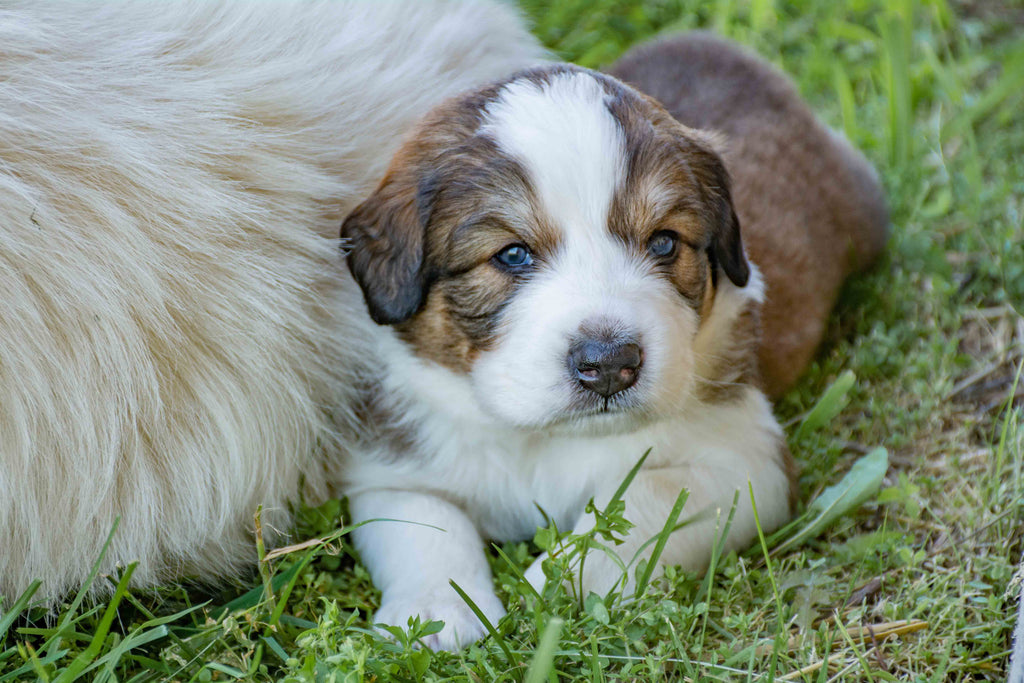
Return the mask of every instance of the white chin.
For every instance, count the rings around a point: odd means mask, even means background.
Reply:
[[[653,419],[648,413],[634,408],[628,409],[613,409],[607,411],[587,410],[575,410],[553,411],[548,419],[534,422],[518,422],[513,425],[519,430],[543,432],[550,435],[580,437],[605,437],[632,433],[649,424]]]

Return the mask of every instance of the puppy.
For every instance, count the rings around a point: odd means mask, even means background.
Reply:
[[[344,476],[354,522],[381,519],[355,530],[356,545],[383,597],[375,620],[404,626],[412,614],[446,623],[426,644],[451,649],[481,637],[484,628],[448,583],[457,582],[492,622],[503,614],[483,552],[483,539],[528,539],[545,520],[538,506],[562,529],[588,530],[587,500],[604,505],[642,453],[652,451],[625,496],[625,516],[636,525],[616,550],[618,560],[596,551],[584,562],[583,592],[634,588],[622,569],[662,527],[681,489],[690,490],[684,516],[693,521],[672,535],[659,561],[701,571],[738,490],[740,499],[724,548],[748,545],[757,528],[747,486],[754,492],[761,528],[770,532],[787,518],[794,491],[794,466],[760,381],[758,352],[771,370],[768,387],[779,392],[802,370],[845,273],[872,260],[888,226],[880,189],[867,162],[812,118],[787,82],[759,61],[720,41],[698,36],[650,47],[625,59],[616,71],[658,91],[683,112],[700,111],[706,101],[715,115],[694,122],[729,133],[725,160],[716,151],[720,139],[679,123],[655,100],[609,76],[563,64],[527,71],[448,101],[428,115],[406,139],[376,191],[343,222],[351,274],[364,292],[378,364],[364,377],[361,402],[368,428],[355,447]],[[774,295],[744,251],[740,225],[745,218],[779,286],[772,308],[774,337],[761,344],[761,306]],[[542,556],[526,572],[531,584],[543,585]],[[687,49],[693,65],[675,65]],[[799,330],[788,338],[786,320]]]
[[[429,645],[448,649],[480,637],[483,628],[448,583],[453,578],[492,620],[504,611],[493,590],[481,539],[529,539],[546,512],[560,528],[581,531],[590,523],[582,511],[590,497],[604,505],[642,453],[653,450],[625,497],[626,515],[636,526],[616,552],[626,562],[661,528],[681,488],[691,490],[686,514],[730,508],[736,490],[752,485],[763,529],[773,530],[787,518],[793,487],[790,457],[768,401],[756,384],[757,318],[764,291],[760,275],[744,253],[726,169],[708,137],[675,121],[658,103],[608,76],[566,65],[533,70],[451,100],[429,115],[402,146],[377,190],[346,219],[342,231],[350,246],[349,266],[379,327],[372,342],[380,362],[364,392],[365,411],[382,426],[356,446],[345,477],[354,522],[386,517],[415,523],[369,523],[354,532],[357,546],[383,596],[378,621],[403,625],[411,614],[447,623]],[[661,562],[703,569],[717,528],[712,515],[673,534]],[[600,552],[586,560],[583,591],[609,591],[622,575],[617,563]],[[724,547],[741,547],[755,534],[755,518],[745,493]],[[543,583],[539,561],[528,571],[531,582]]]
[[[889,238],[889,217],[883,190],[876,173],[863,155],[814,116],[789,79],[757,56],[732,43],[707,33],[693,33],[659,40],[629,51],[608,72],[660,101],[678,121],[695,128],[717,131],[724,136],[723,158],[733,180],[733,195],[750,258],[760,266],[767,289],[761,316],[764,342],[758,352],[763,386],[770,397],[778,397],[789,388],[808,365],[820,341],[828,315],[847,276],[874,264]]]
[[[208,581],[253,566],[253,513],[263,505],[263,531],[271,545],[289,528],[288,507],[305,479],[307,500],[325,495],[351,430],[355,362],[370,351],[361,328],[370,324],[359,294],[342,291],[336,228],[382,174],[401,134],[443,98],[539,62],[545,54],[505,4],[436,0],[401,3],[335,2],[59,2],[28,0],[2,3],[0,14],[0,594],[7,605],[37,578],[42,583],[34,598],[52,602],[85,580],[117,518],[121,519],[99,571],[136,561],[135,586],[191,575]]]

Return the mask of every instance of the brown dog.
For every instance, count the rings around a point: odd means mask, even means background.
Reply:
[[[827,317],[847,276],[874,263],[887,242],[889,221],[885,199],[877,174],[860,152],[816,118],[788,78],[759,57],[723,39],[701,32],[661,40],[633,49],[607,71],[661,102],[678,121],[693,128],[718,132],[726,137],[722,154],[733,182],[732,194],[749,257],[761,268],[767,292],[762,312],[763,343],[759,355],[764,389],[775,398],[787,390],[804,371],[821,339]]]

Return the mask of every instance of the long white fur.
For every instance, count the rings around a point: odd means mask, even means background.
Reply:
[[[638,526],[618,552],[628,562],[641,544],[660,530],[680,489],[691,490],[685,514],[711,514],[674,534],[662,560],[700,570],[705,564],[717,529],[715,512],[725,519],[737,490],[742,493],[726,549],[747,542],[756,532],[747,486],[751,481],[764,528],[778,527],[787,515],[788,482],[778,451],[782,433],[763,394],[751,387],[733,404],[702,405],[693,389],[701,358],[713,355],[746,305],[763,299],[763,284],[755,266],[748,287],[738,289],[722,277],[710,318],[698,329],[696,315],[663,278],[632,256],[606,230],[609,205],[625,174],[624,135],[606,108],[601,87],[589,74],[558,75],[542,87],[524,79],[507,85],[487,110],[483,131],[529,173],[545,213],[562,234],[562,248],[521,286],[504,311],[495,348],[481,353],[468,377],[419,360],[388,328],[377,328],[375,346],[385,361],[380,395],[405,432],[416,437],[413,452],[390,452],[388,444],[375,444],[352,458],[346,477],[356,522],[377,516],[425,522],[446,531],[379,521],[356,530],[356,542],[384,599],[376,618],[404,626],[409,615],[428,615],[456,625],[432,637],[431,646],[451,648],[484,634],[467,606],[454,598],[447,579],[454,577],[471,596],[491,595],[490,577],[477,534],[501,540],[529,538],[544,521],[538,504],[560,528],[585,529],[590,522],[581,514],[589,498],[605,503],[639,457],[649,448],[653,451],[626,498],[626,516]],[[647,415],[595,416],[567,428],[560,420],[571,415],[572,389],[564,366],[569,339],[585,322],[609,321],[641,336],[647,358],[637,384]],[[599,553],[588,558],[583,590],[608,590],[623,576],[618,566]],[[537,585],[544,579],[539,559],[527,575]],[[495,603],[485,600],[491,619]]]
[[[440,99],[538,62],[544,54],[513,11],[503,4],[452,1],[259,3],[190,1],[85,3],[29,0],[3,3],[0,15],[0,595],[12,600],[35,578],[43,582],[37,597],[52,599],[83,582],[115,520],[121,522],[100,571],[138,560],[137,585],[194,572],[206,578],[230,574],[252,561],[251,520],[261,503],[269,542],[288,526],[287,503],[296,497],[302,476],[316,497],[341,457],[337,426],[347,418],[350,361],[363,353],[361,326],[369,324],[356,288],[344,278],[336,237],[341,220],[379,178],[405,130]]]

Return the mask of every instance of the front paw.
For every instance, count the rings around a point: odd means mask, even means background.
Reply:
[[[444,621],[444,627],[437,633],[423,637],[420,641],[422,645],[435,651],[439,650],[456,651],[486,636],[486,628],[466,602],[448,585],[438,589],[385,597],[374,617],[374,622],[407,628],[411,617],[418,616],[422,624],[432,621]],[[493,626],[505,613],[504,605],[489,589],[471,595],[476,605]]]
[[[525,579],[534,589],[539,595],[543,595],[547,580],[543,567],[543,563],[550,555],[545,551],[535,558],[531,565],[527,569],[524,574]]]

